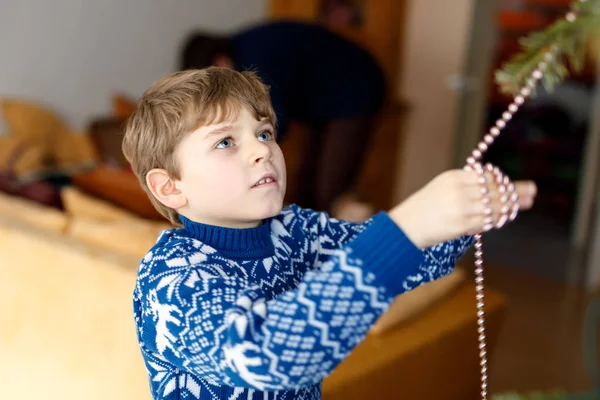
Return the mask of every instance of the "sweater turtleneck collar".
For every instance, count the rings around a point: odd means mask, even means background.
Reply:
[[[201,242],[214,248],[224,255],[233,259],[250,258],[264,258],[274,255],[274,246],[271,238],[270,229],[270,219],[265,220],[258,226],[254,228],[235,229],[205,224],[193,221],[183,216],[179,217],[183,225],[185,230]]]

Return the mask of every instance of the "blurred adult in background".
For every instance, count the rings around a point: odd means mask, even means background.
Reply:
[[[298,22],[268,22],[228,35],[221,35],[208,32],[196,32],[185,41],[182,53],[180,69],[196,69],[213,65],[241,70],[254,70],[270,88],[272,102],[278,118],[278,141],[284,141],[291,120],[301,122],[308,127],[309,136],[301,155],[302,159],[295,202],[301,206],[331,212],[332,205],[338,196],[351,192],[359,174],[373,128],[374,121],[382,105],[385,95],[384,73],[371,54],[354,43],[317,24]]]

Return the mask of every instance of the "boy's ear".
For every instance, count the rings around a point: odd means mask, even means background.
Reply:
[[[178,187],[177,182],[169,176],[169,174],[163,169],[153,169],[146,174],[146,182],[153,196],[166,206],[176,210],[186,205],[187,203],[187,199]]]

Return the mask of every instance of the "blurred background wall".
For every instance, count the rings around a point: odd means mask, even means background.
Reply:
[[[183,0],[175,2],[158,0],[118,0],[84,1],[60,0],[51,1],[39,0],[8,1],[3,0],[0,4],[0,87],[2,95],[23,97],[49,104],[75,127],[81,127],[93,117],[107,109],[109,96],[116,90],[138,96],[158,77],[174,70],[179,48],[185,36],[193,29],[199,27],[220,31],[229,31],[264,18],[267,0]]]

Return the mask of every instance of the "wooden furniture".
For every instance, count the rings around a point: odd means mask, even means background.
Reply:
[[[314,22],[318,21],[334,31],[364,47],[376,57],[385,72],[389,88],[389,95],[373,136],[358,184],[357,190],[359,197],[371,203],[378,209],[386,209],[392,206],[394,201],[393,192],[397,169],[397,154],[400,126],[408,108],[402,101],[396,98],[396,90],[398,84],[401,44],[400,40],[407,1],[403,0],[371,0],[367,1],[335,0],[270,0],[269,13],[271,19],[294,19]],[[295,174],[300,162],[297,150],[302,144],[302,127],[296,126],[291,129],[287,140],[282,146],[288,166],[289,186],[289,198],[293,201]],[[354,11],[360,17],[345,19],[342,15],[346,15]],[[328,14],[322,10],[327,7],[338,8]]]

